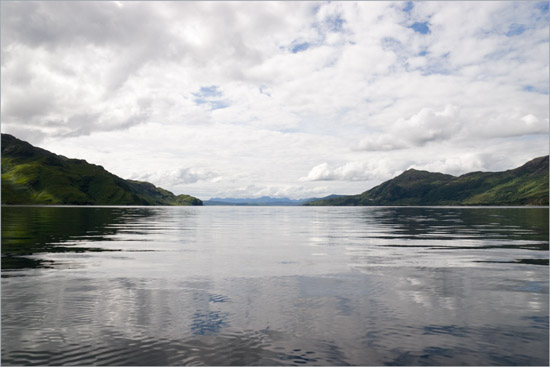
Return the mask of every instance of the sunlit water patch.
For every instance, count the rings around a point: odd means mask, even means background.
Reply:
[[[468,208],[202,207],[2,207],[2,363],[6,365],[488,365],[548,365],[548,208]]]

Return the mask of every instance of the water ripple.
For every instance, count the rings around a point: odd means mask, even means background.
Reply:
[[[495,364],[548,365],[548,209],[507,208],[317,208],[208,207],[202,208],[2,208],[2,365],[420,365],[491,365]]]

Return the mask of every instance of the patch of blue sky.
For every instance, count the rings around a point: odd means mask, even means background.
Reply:
[[[547,1],[545,2],[539,2],[535,3],[532,9],[532,11],[530,19],[532,22],[540,24],[542,26],[547,26],[550,15],[549,6],[549,2]]]
[[[338,14],[333,16],[328,17],[325,21],[325,23],[329,31],[336,32],[338,32],[342,30],[343,25],[345,22],[345,20],[341,18],[342,17]]]
[[[525,25],[521,24],[514,23],[510,25],[507,34],[506,32],[506,36],[510,37],[518,35],[520,35],[525,32],[526,28],[527,29]]]
[[[385,37],[381,40],[382,46],[382,48],[385,49],[390,50],[395,52],[402,51],[404,48],[403,44],[397,39],[392,37]]]
[[[392,37],[386,37],[381,40],[381,47],[385,50],[392,51],[395,55],[397,59],[396,64],[404,64],[409,56],[410,58],[410,53],[404,45],[398,40]],[[393,64],[390,68],[390,72],[392,71],[392,67],[396,67]]]
[[[202,99],[198,98],[193,101],[198,105],[208,105],[210,110],[222,109],[228,107],[229,107],[230,104],[226,101],[222,100],[210,100]]]
[[[229,106],[229,102],[219,99],[223,94],[218,88],[218,87],[214,85],[210,86],[201,87],[198,92],[192,93],[195,98],[194,101],[197,105],[208,105],[211,110],[221,109]]]
[[[403,9],[404,12],[409,13],[411,12],[414,7],[414,3],[410,1],[408,2],[406,2],[406,4],[404,8]]]
[[[209,104],[211,110],[214,110],[226,108],[230,106],[230,104],[226,101],[220,100],[218,101],[210,101]]]
[[[548,1],[542,1],[536,3],[535,8],[539,10],[542,13],[546,15],[549,15],[549,9],[550,9]]]
[[[223,92],[219,91],[219,90],[217,86],[213,85],[214,86],[211,86],[201,87],[198,93],[193,93],[193,95],[199,98],[212,97],[221,97]]]
[[[322,33],[324,32],[319,28],[324,28],[325,32],[327,30],[334,32],[342,31],[343,24],[345,23],[345,19],[342,18],[341,14],[332,14],[325,18],[322,22],[313,24],[313,27]],[[318,13],[322,6],[318,5],[314,6],[313,10],[315,14],[319,14]]]
[[[323,6],[320,4],[316,5],[314,5],[312,10],[314,14],[317,14],[321,8]]]
[[[449,63],[448,61],[449,57],[449,53],[447,53],[437,58],[428,58],[428,63],[424,66],[413,69],[419,71],[422,75],[426,76],[435,74],[444,75],[450,75],[453,69],[449,68]]]
[[[306,42],[304,42],[302,43],[294,44],[291,48],[291,52],[294,53],[302,52],[303,51],[307,50],[310,46],[310,44]]]
[[[448,68],[443,65],[432,65],[434,66],[429,66],[421,68],[420,70],[422,75],[424,76],[435,75],[435,74],[440,75],[450,75],[452,74],[452,70]]]
[[[527,85],[522,88],[525,91],[529,92],[542,94],[549,95],[549,89],[547,85],[545,88],[538,88],[531,85]]]
[[[485,59],[488,60],[501,60],[506,57],[509,61],[510,60],[522,61],[524,59],[521,57],[512,57],[510,56],[509,49],[500,49],[485,55]]]
[[[426,34],[431,33],[431,31],[429,27],[429,23],[427,22],[414,22],[409,28],[413,29],[416,32],[422,34]]]
[[[419,52],[418,55],[419,56],[424,56],[428,55],[428,51],[427,50],[423,50]]]
[[[195,98],[194,100],[195,104],[200,105],[208,103],[209,101],[202,98]]]

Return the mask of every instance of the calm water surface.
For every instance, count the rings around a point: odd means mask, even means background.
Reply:
[[[235,207],[2,207],[2,364],[9,365],[460,365],[548,365],[549,321],[548,208]]]

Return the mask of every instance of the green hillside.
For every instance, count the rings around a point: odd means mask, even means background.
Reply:
[[[8,205],[21,204],[62,204],[85,205],[202,205],[202,201],[189,195],[177,195],[147,182],[125,180],[108,172],[101,166],[88,163],[84,160],[70,159],[33,146],[8,134],[1,134],[1,156],[1,202]]]
[[[366,205],[376,206],[393,205],[401,206],[456,205],[549,205],[549,156],[535,158],[519,168],[500,172],[475,172],[462,175],[458,177],[437,173],[409,169],[400,175],[373,188],[361,194],[309,202],[304,205]]]

